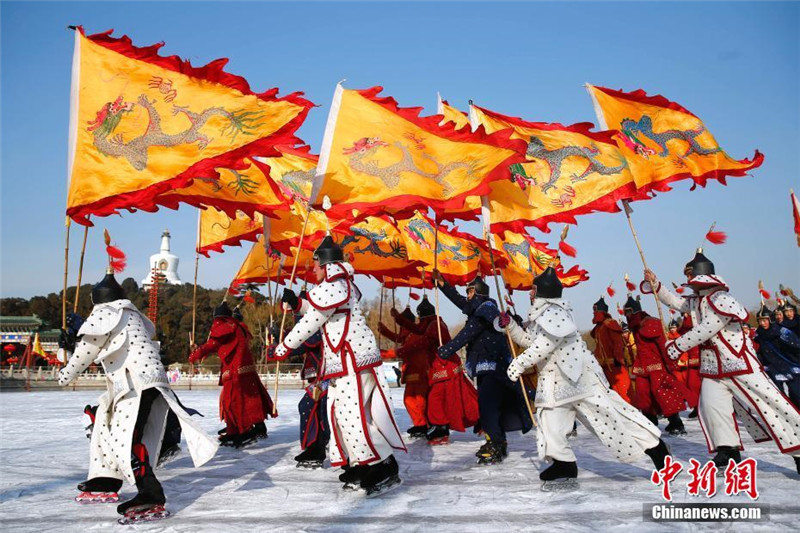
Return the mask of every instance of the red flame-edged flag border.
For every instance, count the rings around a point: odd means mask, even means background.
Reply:
[[[667,178],[651,184],[638,190],[637,194],[646,193],[651,196],[656,192],[666,192],[672,190],[670,183],[690,178],[694,182],[690,190],[694,190],[697,186],[704,188],[710,180],[716,180],[723,185],[727,185],[726,177],[743,177],[751,170],[760,166],[764,160],[764,155],[756,149],[753,158],[749,159],[734,160],[747,167],[739,169],[715,169],[695,177],[689,172],[675,174]],[[671,109],[691,116],[702,122],[700,118],[679,104],[668,99],[660,94],[654,95],[648,95],[644,90],[640,89],[630,92],[598,86],[593,87],[613,97],[647,105]]]
[[[189,60],[184,60],[177,56],[162,56],[158,53],[164,42],[158,43],[145,47],[136,47],[127,35],[117,38],[110,36],[114,29],[87,36],[82,26],[76,26],[76,31],[93,42],[128,58],[146,62],[168,70],[228,87],[247,95],[252,95],[266,102],[286,101],[301,107],[299,114],[272,134],[225,153],[198,161],[176,176],[139,190],[115,195],[68,209],[66,215],[81,225],[92,226],[89,215],[106,216],[119,213],[120,208],[133,212],[137,210],[156,212],[159,205],[175,209],[178,205],[161,196],[163,192],[188,187],[196,177],[219,179],[219,173],[214,169],[221,167],[236,168],[244,157],[257,156],[273,157],[281,154],[274,146],[305,144],[294,134],[307,117],[308,112],[315,104],[302,97],[303,93],[297,92],[284,96],[278,96],[278,87],[259,93],[253,92],[245,78],[224,71],[228,58],[216,59],[201,67],[193,67]],[[213,206],[224,210],[231,209],[222,202]]]
[[[397,219],[411,218],[416,210],[431,208],[437,213],[440,220],[447,220],[447,209],[461,210],[468,196],[483,196],[489,192],[489,182],[510,178],[509,166],[524,162],[527,143],[520,139],[511,139],[511,129],[488,134],[482,126],[473,132],[469,128],[455,129],[454,123],[450,122],[440,125],[441,115],[419,116],[423,108],[419,107],[402,108],[392,96],[378,96],[383,89],[382,85],[357,91],[361,96],[433,135],[452,141],[487,145],[516,152],[497,165],[487,174],[481,184],[446,200],[438,200],[411,194],[398,195],[378,202],[358,202],[342,203],[332,206],[328,211],[329,216],[336,218],[352,218],[351,210],[358,210],[358,221],[367,216],[389,212]],[[319,208],[323,198],[317,197],[314,207]],[[468,212],[464,216],[471,216]]]

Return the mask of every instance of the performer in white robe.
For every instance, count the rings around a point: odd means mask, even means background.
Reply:
[[[202,465],[214,456],[218,447],[216,440],[202,431],[172,392],[159,353],[159,342],[155,341],[155,327],[125,296],[110,269],[106,277],[92,289],[94,308],[78,331],[73,353],[65,367],[59,373],[59,385],[66,386],[93,363],[101,364],[106,375],[107,391],[100,397],[90,441],[90,459],[88,480],[77,486],[82,493],[77,501],[92,501],[92,494],[102,493],[116,500],[116,494],[125,480],[137,487],[138,493],[133,499],[118,505],[120,515],[130,508],[163,506],[165,499],[162,488],[152,471],[158,460],[169,412],[173,411],[177,416],[195,466]]]
[[[645,271],[641,291],[645,293],[655,293],[662,302],[680,312],[691,314],[693,327],[678,338],[668,342],[666,346],[667,353],[673,360],[694,347],[700,346],[700,371],[702,379],[698,412],[710,453],[717,452],[713,462],[720,468],[725,468],[730,460],[741,461],[740,452],[743,448],[739,433],[737,421],[744,426],[757,442],[773,439],[782,453],[792,455],[800,475],[800,412],[767,376],[758,360],[751,340],[741,327],[749,315],[745,307],[732,296],[724,280],[716,274],[713,263],[698,249],[694,258],[685,266],[686,284],[693,293],[682,298],[668,290],[651,271]]]
[[[354,272],[353,267],[343,259],[342,249],[327,235],[314,253],[315,269],[319,282],[301,302],[289,288],[284,291],[283,302],[303,316],[275,350],[274,357],[281,359],[298,347],[315,332],[321,329],[323,340],[323,361],[320,380],[329,380],[328,397],[328,414],[331,431],[329,454],[332,466],[348,467],[340,478],[349,489],[357,483],[370,494],[380,492],[400,482],[397,463],[392,451],[406,449],[394,418],[385,378],[378,368],[382,363],[376,340],[359,307],[360,294],[352,279]]]
[[[610,389],[601,367],[580,336],[569,305],[562,297],[563,287],[553,268],[549,267],[535,278],[531,296],[528,327],[524,328],[506,315],[501,316],[498,326],[508,327],[513,340],[526,350],[510,363],[507,373],[510,379],[516,381],[525,370],[536,364],[539,375],[535,403],[539,420],[537,441],[540,458],[554,463],[540,474],[546,491],[549,482],[563,482],[577,477],[576,458],[567,440],[576,418],[614,452],[617,459],[624,462],[633,462],[648,454],[657,469],[663,468],[668,449],[660,437],[660,431],[643,414],[621,398],[618,393]]]

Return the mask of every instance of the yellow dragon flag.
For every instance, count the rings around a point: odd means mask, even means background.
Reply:
[[[268,255],[264,242],[264,238],[262,234],[254,244],[234,278],[231,284],[233,288],[243,284],[251,283],[258,284],[270,281],[284,282],[290,278],[297,248],[291,248],[290,254],[283,254],[270,246]],[[313,262],[313,251],[303,249],[298,258],[296,279],[308,279],[312,275],[311,266]]]
[[[224,71],[225,58],[197,68],[175,56],[164,57],[157,54],[161,44],[142,48],[134,46],[127,36],[116,38],[109,32],[86,36],[81,28],[76,28],[72,75],[67,214],[81,224],[90,224],[87,215],[107,216],[121,209],[154,211],[161,202],[160,194],[172,189],[188,187],[194,178],[217,179],[217,168],[237,168],[244,156],[277,154],[274,145],[293,145],[301,142],[294,135],[312,105],[298,94],[277,97],[277,89],[255,94],[244,79]]]
[[[493,234],[495,255],[505,260],[505,266],[500,268],[504,282],[509,290],[530,290],[534,277],[542,272],[549,266],[553,266],[564,287],[571,287],[588,279],[587,272],[576,265],[565,272],[559,257],[558,252],[537,241],[528,235],[511,232],[505,232],[504,238]]]
[[[470,115],[475,125],[480,124],[490,133],[511,128],[514,137],[527,142],[527,161],[511,166],[512,177],[504,182],[493,182],[488,196],[492,231],[511,230],[523,234],[525,226],[533,225],[546,232],[547,225],[553,222],[576,223],[575,216],[599,211],[619,212],[618,201],[633,199],[636,193],[633,177],[610,132],[593,132],[591,123],[580,123],[568,126],[550,123],[530,122],[471,105]]]
[[[468,115],[454,107],[450,106],[447,101],[442,99],[440,95],[437,92],[437,113],[443,117],[439,124],[440,125],[444,125],[451,122],[456,130],[460,129],[471,124]]]
[[[346,90],[339,84],[335,93],[324,137],[312,200],[316,204],[328,197],[333,205],[327,213],[335,218],[345,218],[355,209],[363,215],[413,213],[414,208],[429,207],[438,212],[451,208],[462,208],[465,197],[485,194],[490,182],[509,177],[508,165],[524,160],[525,142],[509,139],[507,133],[488,135],[481,131],[472,133],[467,127],[457,131],[450,125],[439,126],[440,116],[419,117],[421,108],[400,108],[393,98],[379,96],[381,86],[365,90]]]
[[[210,207],[200,211],[197,252],[209,257],[209,252],[213,251],[222,253],[225,246],[239,246],[244,241],[255,241],[263,232],[263,215],[255,213],[252,218],[240,210],[233,219],[223,212]]]
[[[379,280],[386,278],[413,276],[418,273],[417,267],[425,265],[420,261],[412,260],[408,258],[404,240],[396,224],[387,216],[371,216],[360,222],[338,230],[349,233],[341,238],[338,243],[358,274],[369,275]]]
[[[284,196],[296,200],[300,200],[307,203],[313,187],[313,180],[317,167],[319,156],[310,153],[310,146],[292,147],[279,146],[280,155],[276,157],[262,157],[257,159],[269,168],[269,177],[278,184]]]
[[[479,274],[492,272],[487,243],[470,235],[440,225],[438,237],[438,269],[449,283],[456,285],[462,285],[471,281]],[[398,221],[397,223],[404,241],[409,260],[422,262],[425,266],[424,270],[428,273],[432,271],[437,261],[434,254],[436,239],[434,221],[417,211],[412,218]],[[503,259],[495,257],[497,267],[506,265]]]
[[[587,89],[592,99],[601,127],[616,131],[615,140],[629,164],[638,189],[645,192],[670,190],[669,183],[691,177],[696,185],[705,186],[709,179],[715,179],[724,185],[726,176],[742,176],[763,163],[763,155],[757,150],[752,160],[735,160],[725,153],[699,118],[678,104],[659,95],[650,97],[643,91],[625,92],[587,84]]]
[[[268,214],[277,209],[287,209],[291,201],[289,197],[285,196],[279,184],[270,178],[270,167],[254,159],[245,159],[233,168],[217,168],[218,178],[197,178],[187,187],[167,191],[158,196],[158,203],[170,208],[177,209],[180,203],[187,203],[198,207],[211,206],[223,212],[232,218],[238,218],[240,213],[253,218],[257,212]]]

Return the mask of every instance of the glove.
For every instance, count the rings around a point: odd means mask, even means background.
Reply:
[[[511,381],[517,381],[521,374],[526,370],[522,366],[517,359],[511,361],[507,370],[507,375]]]
[[[77,338],[73,331],[70,329],[65,330],[61,328],[58,344],[60,346],[58,347],[70,352],[74,352]]]
[[[400,313],[395,307],[392,307],[391,311],[390,309],[390,315],[394,318],[396,319],[400,314]]]
[[[445,360],[446,360],[451,356],[448,354],[443,350],[444,346],[441,346],[437,348],[437,355],[440,359]]]
[[[293,311],[299,308],[299,300],[297,296],[291,289],[285,288],[281,300],[282,302],[289,305]]]
[[[433,269],[431,273],[432,275],[432,280],[440,286],[440,287],[444,285],[444,279],[439,270],[437,269]]]
[[[275,360],[280,360],[285,359],[288,353],[288,349],[283,343],[279,345],[274,349],[274,356]]]
[[[667,355],[673,360],[677,360],[680,356],[682,352],[676,345],[674,340],[666,342],[665,347]]]
[[[72,329],[76,335],[85,321],[85,319],[79,315],[75,313],[69,313],[66,317],[66,323],[67,329]]]
[[[266,359],[268,362],[272,362],[277,361],[276,356],[275,358],[276,345],[269,345],[266,349]]]
[[[504,312],[499,315],[498,320],[498,324],[500,328],[506,328],[509,324],[511,320],[511,316],[506,312]]]

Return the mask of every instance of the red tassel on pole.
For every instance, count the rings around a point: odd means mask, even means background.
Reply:
[[[727,238],[727,233],[720,231],[709,231],[706,235],[706,239],[713,244],[722,244],[726,242]]]
[[[612,297],[617,293],[611,284],[607,287],[606,291],[610,298],[611,297]]]
[[[771,294],[767,291],[764,289],[759,289],[759,292],[762,297],[766,300],[770,300],[771,298]]]

